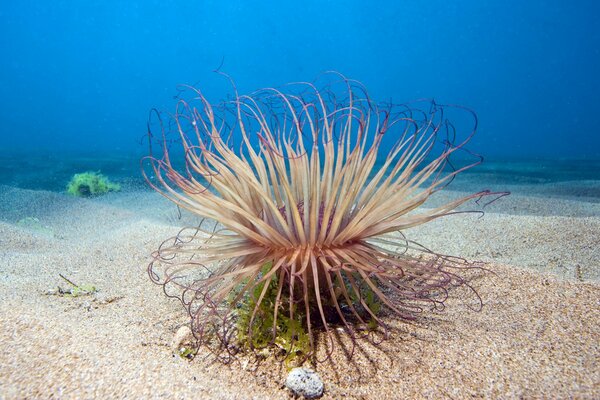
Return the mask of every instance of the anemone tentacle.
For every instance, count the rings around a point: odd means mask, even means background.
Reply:
[[[235,93],[235,98],[212,106],[199,90],[191,88],[192,100],[180,99],[175,113],[164,126],[160,114],[161,134],[155,137],[149,129],[150,140],[159,143],[160,153],[151,152],[144,160],[144,174],[150,185],[164,196],[199,217],[217,222],[214,229],[188,228],[156,250],[148,271],[153,281],[165,285],[165,293],[175,289],[192,318],[195,335],[204,342],[214,341],[222,351],[231,339],[239,303],[253,297],[247,336],[251,337],[271,287],[275,297],[271,308],[273,343],[276,339],[281,318],[295,320],[299,315],[315,350],[314,329],[321,328],[328,334],[332,324],[340,325],[354,336],[353,326],[371,319],[386,325],[366,293],[374,294],[379,304],[403,318],[411,318],[427,307],[442,308],[450,287],[467,284],[452,268],[473,267],[471,262],[436,254],[407,239],[403,232],[410,228],[450,214],[467,201],[491,194],[488,190],[471,194],[435,207],[424,208],[431,196],[449,184],[457,174],[480,163],[480,157],[457,168],[450,160],[474,135],[478,119],[466,108],[457,108],[472,116],[474,128],[458,141],[456,130],[446,119],[446,107],[431,101],[400,105],[379,105],[370,100],[364,86],[335,73],[321,90],[314,83],[296,83],[283,90],[268,88],[246,96]],[[177,151],[185,163],[181,166],[173,160]],[[182,147],[172,150],[173,139]]]

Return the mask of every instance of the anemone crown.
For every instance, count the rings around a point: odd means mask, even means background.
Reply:
[[[484,190],[432,208],[419,208],[435,193],[451,182],[457,174],[481,162],[479,157],[458,167],[450,161],[452,155],[462,150],[475,132],[477,117],[465,108],[422,101],[409,104],[375,104],[361,84],[332,72],[321,87],[314,83],[296,83],[283,89],[267,88],[246,96],[235,93],[234,98],[212,106],[199,90],[189,87],[191,100],[179,99],[175,113],[167,118],[155,111],[152,115],[161,127],[161,135],[150,133],[151,143],[159,143],[160,153],[152,152],[145,160],[145,175],[151,186],[181,207],[198,216],[216,222],[213,230],[202,225],[185,229],[160,247],[148,269],[152,280],[163,285],[167,294],[179,297],[192,318],[192,329],[201,342],[214,342],[221,350],[229,346],[241,303],[253,304],[243,337],[251,338],[268,321],[273,343],[281,332],[281,318],[298,322],[309,334],[311,351],[315,351],[315,327],[329,334],[331,324],[343,327],[354,338],[356,325],[374,321],[385,330],[386,324],[380,314],[380,305],[404,318],[412,318],[427,306],[442,308],[449,287],[467,284],[456,271],[471,265],[466,260],[435,254],[404,236],[407,229],[449,214],[465,202],[491,193]],[[473,116],[473,128],[461,139],[445,115],[448,108]],[[182,166],[172,160],[174,142],[181,146]]]

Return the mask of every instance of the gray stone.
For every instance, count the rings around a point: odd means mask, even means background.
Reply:
[[[303,396],[307,399],[312,399],[320,397],[323,394],[324,388],[323,382],[317,373],[307,368],[294,368],[289,373],[285,383],[286,387],[292,391],[297,396]]]

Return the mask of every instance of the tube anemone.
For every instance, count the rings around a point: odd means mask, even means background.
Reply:
[[[329,74],[326,84],[296,83],[282,89],[266,88],[247,96],[236,93],[232,99],[212,106],[199,90],[189,87],[190,100],[179,99],[175,113],[167,117],[154,111],[162,132],[155,136],[149,128],[151,152],[144,160],[144,175],[152,187],[179,206],[204,219],[197,227],[183,229],[177,236],[164,242],[154,254],[148,270],[153,281],[164,286],[165,294],[179,298],[192,319],[192,330],[199,341],[230,355],[236,338],[242,337],[253,348],[268,323],[269,344],[276,343],[285,328],[307,332],[310,353],[315,351],[318,334],[331,335],[332,327],[342,328],[354,339],[357,328],[371,322],[386,329],[381,310],[391,311],[401,318],[413,318],[427,307],[442,308],[450,287],[469,284],[458,273],[475,265],[464,260],[433,253],[405,236],[405,230],[455,212],[462,203],[490,194],[485,190],[433,207],[421,208],[432,195],[449,184],[457,174],[481,162],[479,157],[458,167],[449,161],[473,136],[477,123],[475,115],[463,107],[439,105],[430,100],[409,105],[377,104],[370,100],[363,85],[335,73]],[[473,128],[461,140],[444,114],[449,107],[473,117]],[[244,306],[246,311],[244,327],[239,324]],[[291,341],[299,340],[299,335],[292,332]]]

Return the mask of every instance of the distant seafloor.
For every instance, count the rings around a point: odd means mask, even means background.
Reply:
[[[469,192],[484,189],[495,191],[509,191],[516,194],[549,197],[572,198],[593,203],[600,203],[600,160],[580,159],[546,159],[542,158],[526,159],[495,158],[490,160],[486,159],[480,164],[459,174],[448,188],[452,190]],[[100,171],[112,180],[143,183],[140,161],[144,154],[100,153],[81,155],[71,154],[63,154],[58,152],[32,154],[20,153],[0,153],[0,184],[25,189],[64,192],[67,183],[73,174],[88,171]]]
[[[600,217],[600,160],[538,159],[491,159],[459,174],[448,186],[430,198],[423,207],[433,208],[458,197],[484,190],[495,192],[510,192],[509,196],[503,197],[484,207],[485,200],[478,204],[472,201],[462,206],[461,210],[485,211],[485,218],[479,218],[480,214],[448,217],[411,229],[409,233],[440,252],[494,261],[570,276],[576,276],[588,279],[600,279],[600,251],[591,244],[600,234],[600,227],[597,232],[595,223]],[[66,196],[69,202],[73,199],[66,194],[66,186],[73,174],[88,171],[99,171],[122,186],[122,191],[91,199],[93,202],[117,204],[125,209],[134,209],[140,213],[140,218],[155,217],[154,212],[144,215],[144,209],[153,210],[158,201],[168,219],[179,213],[173,205],[156,194],[142,178],[140,159],[145,155],[104,153],[83,155],[53,153],[28,155],[0,153],[0,180],[4,201],[0,203],[0,221],[15,223],[24,218],[33,217],[44,221],[44,214],[25,206],[18,199],[14,204],[7,194],[7,189],[18,190],[17,200],[24,192],[33,198],[35,192]],[[490,243],[491,247],[472,254],[458,245],[461,241],[443,239],[437,231],[447,229],[465,240],[478,232],[472,239]],[[532,239],[536,234],[530,232],[529,237],[518,243],[519,238],[527,235],[529,224],[520,223],[521,217],[539,217],[538,227],[549,236]],[[501,239],[491,240],[494,222],[501,215],[502,219],[499,223],[508,229]],[[168,220],[176,226],[195,224],[196,218],[184,212],[185,220]],[[147,207],[134,200],[139,194],[149,199]],[[567,224],[555,218],[578,218]]]

